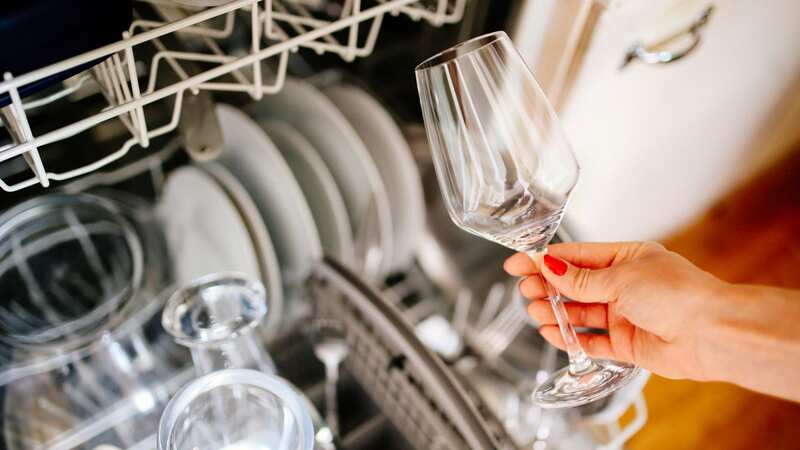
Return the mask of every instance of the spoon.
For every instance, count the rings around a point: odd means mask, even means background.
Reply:
[[[339,375],[339,365],[348,356],[349,348],[341,330],[332,324],[322,321],[315,324],[313,344],[313,349],[316,357],[324,364],[326,373],[325,388],[325,419],[330,429],[335,436],[339,436],[338,406],[337,399],[337,387]]]

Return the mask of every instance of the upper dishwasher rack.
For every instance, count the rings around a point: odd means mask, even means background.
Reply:
[[[434,25],[457,22],[462,17],[466,0],[372,0],[366,8],[360,0],[343,0],[337,3],[338,16],[325,20],[313,15],[304,2],[285,0],[234,0],[212,8],[189,11],[176,8],[167,0],[145,0],[170,11],[169,20],[158,21],[135,19],[119,41],[25,74],[4,73],[0,86],[0,94],[8,93],[11,99],[11,127],[20,130],[21,141],[0,147],[0,164],[8,164],[12,159],[23,157],[33,176],[12,182],[0,177],[0,190],[11,192],[38,184],[46,188],[52,181],[66,180],[92,172],[122,157],[135,146],[148,147],[152,139],[175,130],[179,124],[183,97],[203,90],[244,92],[256,100],[281,89],[286,71],[288,54],[304,46],[321,54],[327,52],[337,54],[347,61],[369,55],[373,50],[384,16],[404,14],[416,20],[423,19]],[[73,120],[67,124],[35,135],[19,93],[19,88],[97,60],[103,60],[89,70],[108,105],[101,110]],[[48,145],[72,137],[101,123],[116,118],[120,119],[131,135],[119,148],[87,164],[61,172],[48,171],[39,152]],[[237,11],[250,16],[250,45],[244,55],[227,54],[219,43],[234,32]],[[171,100],[172,114],[166,123],[152,124],[145,107],[158,101]],[[189,51],[170,50],[166,45],[167,35],[192,36],[199,43]],[[157,51],[148,61],[137,55],[137,46],[150,43]],[[166,65],[178,76],[174,80],[158,86],[159,74]],[[180,64],[199,62],[213,66],[194,75]],[[267,77],[262,74],[261,61],[274,59],[275,73]],[[359,27],[368,27],[365,39],[359,39]],[[147,83],[141,83],[138,76],[147,73]],[[263,46],[262,36],[267,38],[268,45]]]

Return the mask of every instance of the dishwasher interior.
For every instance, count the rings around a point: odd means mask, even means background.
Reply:
[[[157,449],[161,415],[170,400],[201,373],[202,351],[185,337],[214,335],[227,325],[201,315],[176,321],[177,330],[166,330],[164,312],[193,279],[214,273],[244,275],[261,283],[259,317],[230,335],[238,340],[252,327],[248,350],[270,360],[270,368],[297,391],[314,425],[314,449],[419,449],[504,448],[559,449],[620,448],[647,420],[641,392],[648,374],[610,397],[573,410],[541,410],[530,395],[537,382],[565,363],[565,356],[542,340],[527,316],[515,281],[501,271],[509,251],[455,228],[442,204],[419,112],[412,70],[416,62],[462,39],[502,27],[515,7],[482,0],[234,0],[148,0],[123,3],[132,13],[121,39],[7,80],[0,85],[4,127],[0,159],[0,285],[3,298],[0,310],[0,440],[7,449]],[[333,332],[342,352],[334,376],[321,348]],[[241,345],[223,354],[225,369],[243,352]],[[563,227],[556,239],[570,240]]]

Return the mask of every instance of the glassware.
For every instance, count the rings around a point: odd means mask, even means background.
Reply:
[[[144,273],[142,242],[131,224],[123,218],[116,205],[105,199],[89,195],[71,195],[55,194],[34,199],[9,210],[0,217],[0,286],[5,301],[0,306],[1,341],[14,351],[13,360],[33,354],[61,353],[77,349],[95,341],[135,310],[133,301],[141,287]]]
[[[167,302],[162,315],[162,325],[178,343],[189,348],[197,375],[202,376],[229,369],[252,369],[272,375],[278,374],[275,365],[264,346],[256,329],[266,318],[269,310],[265,287],[258,281],[237,273],[217,273],[198,278],[187,286],[176,291]],[[312,429],[317,431],[314,437],[316,448],[322,450],[334,448],[332,431],[305,395],[295,387],[287,382],[301,400],[312,421]]]
[[[163,256],[166,245],[156,227],[152,210],[144,200],[107,191],[105,195],[77,194],[50,194],[23,202],[0,215],[0,290],[3,294],[0,310],[0,393],[6,406],[13,405],[4,416],[2,432],[8,449],[48,448],[69,443],[90,448],[100,443],[114,444],[126,448],[155,434],[158,417],[167,400],[166,382],[179,369],[155,341],[163,334],[154,316],[159,314],[164,300],[159,294],[169,276]]]
[[[554,112],[530,71],[506,34],[498,32],[474,38],[442,52],[421,63],[415,70],[424,120],[439,184],[451,219],[462,229],[515,250],[528,253],[532,258],[539,258],[552,238],[561,220],[568,197],[577,182],[579,167]],[[590,359],[584,352],[568,319],[561,296],[545,281],[550,300],[569,354],[569,366],[558,371],[535,389],[534,399],[544,407],[564,407],[581,405],[608,395],[628,382],[637,373],[637,367],[624,363]]]
[[[301,398],[289,383],[276,376],[248,369],[226,369],[207,374],[189,383],[172,398],[165,409],[159,424],[157,450],[311,450],[314,446],[314,431],[311,419]]]
[[[162,316],[162,325],[175,339],[178,343],[189,347],[198,376],[229,368],[247,368],[259,370],[272,374],[276,372],[274,364],[261,343],[255,330],[268,313],[268,305],[264,286],[259,282],[237,273],[218,273],[198,278],[189,285],[175,292],[168,301]]]

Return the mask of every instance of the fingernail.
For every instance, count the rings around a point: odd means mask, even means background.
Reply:
[[[558,258],[553,257],[549,255],[545,254],[543,260],[544,263],[549,270],[554,274],[558,276],[563,276],[567,271],[568,267],[565,261]]]

